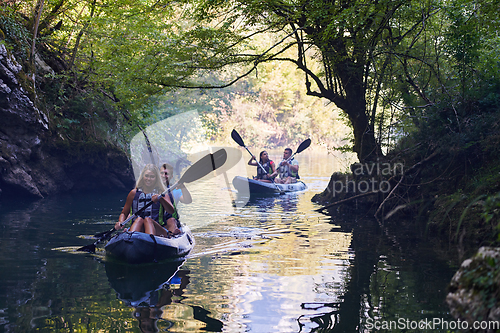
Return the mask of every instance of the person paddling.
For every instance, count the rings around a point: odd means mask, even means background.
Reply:
[[[285,148],[283,156],[283,161],[280,163],[278,168],[272,176],[274,176],[279,173],[279,179],[275,179],[277,183],[286,184],[296,183],[298,177],[299,163],[293,158],[289,159],[292,155],[292,150],[289,148]]]
[[[176,206],[179,201],[185,204],[189,204],[193,201],[190,193],[187,189],[183,183],[179,183],[176,188],[169,192],[169,202],[171,202],[174,208],[174,212],[172,213],[167,211],[160,208],[159,224],[164,226],[174,235],[181,233],[180,229],[179,214]],[[173,168],[169,163],[165,163],[161,166],[160,171],[162,178],[163,183],[168,189],[170,186],[170,180],[173,176]]]
[[[270,175],[275,172],[275,163],[269,159],[268,153],[266,151],[262,151],[259,156],[259,161],[263,168],[259,167],[254,155],[253,154],[250,160],[249,159],[248,165],[257,166],[257,176],[253,179],[260,181],[270,183],[272,182]],[[266,169],[267,173],[264,171]]]
[[[158,223],[161,206],[166,212],[174,213],[174,208],[169,199],[160,196],[164,189],[159,170],[154,164],[148,164],[143,169],[136,184],[135,188],[130,191],[128,195],[124,206],[118,220],[115,225],[115,229],[118,230],[122,228],[121,224],[130,213],[134,214],[151,201],[154,203],[146,209],[139,217],[137,217],[128,231],[131,232],[143,232],[151,235],[169,237],[168,231]]]

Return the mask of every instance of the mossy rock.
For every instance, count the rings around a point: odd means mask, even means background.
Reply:
[[[500,321],[500,248],[490,247],[481,247],[473,258],[468,259],[464,261],[459,269],[452,279],[449,288],[449,293],[446,299],[452,314],[456,319],[467,321],[470,328],[475,321]],[[496,330],[483,330],[480,332],[496,332]]]

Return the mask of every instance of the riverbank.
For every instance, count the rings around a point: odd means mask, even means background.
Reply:
[[[439,237],[441,241],[456,246],[461,259],[471,255],[481,246],[498,246],[500,215],[500,160],[497,153],[500,145],[500,134],[495,134],[476,141],[473,145],[453,146],[449,149],[419,145],[415,143],[415,138],[411,136],[402,141],[399,147],[374,163],[355,163],[351,165],[351,173],[333,173],[327,187],[323,192],[313,197],[313,201],[322,205],[327,209],[343,209],[343,207],[355,207],[375,216],[385,225],[400,229],[408,218],[418,224],[418,228],[425,230],[425,234]],[[497,123],[484,127],[484,133],[492,132]],[[412,149],[407,148],[413,143]]]
[[[454,278],[450,280],[449,293],[446,300],[455,319],[468,322],[471,328],[473,323],[488,320],[498,322],[500,304],[497,287],[500,279],[497,267],[498,258],[500,211],[500,171],[498,153],[500,135],[496,132],[498,112],[482,115],[482,128],[473,131],[487,133],[479,137],[472,143],[454,142],[451,135],[443,140],[451,142],[448,150],[439,145],[420,145],[413,136],[406,137],[397,148],[376,163],[352,164],[350,173],[334,173],[326,189],[311,200],[324,206],[320,210],[329,212],[332,216],[338,212],[362,211],[367,215],[375,215],[386,236],[391,238],[395,244],[406,244],[416,240],[425,240],[434,244],[434,254],[458,270]],[[484,329],[476,332],[491,332],[496,331]]]

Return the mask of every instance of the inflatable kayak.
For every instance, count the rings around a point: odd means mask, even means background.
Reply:
[[[183,258],[188,255],[194,246],[194,239],[188,226],[181,226],[181,234],[168,238],[155,236],[140,232],[123,232],[113,237],[105,246],[106,254],[112,258],[132,264],[138,264],[156,262],[167,260],[173,260]]]
[[[233,185],[238,192],[242,193],[246,193],[248,188],[250,195],[263,194],[271,194],[283,192],[293,192],[302,191],[308,188],[302,181],[291,184],[276,184],[259,181],[240,176],[236,176],[233,180]],[[280,189],[279,191],[277,187]]]

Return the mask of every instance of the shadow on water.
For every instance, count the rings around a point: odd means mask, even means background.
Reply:
[[[132,316],[137,320],[137,324],[141,332],[153,332],[166,331],[175,325],[173,321],[163,318],[163,314],[172,303],[181,303],[184,292],[190,281],[189,270],[181,269],[184,261],[170,262],[136,266],[106,261],[105,266],[106,274],[111,287],[117,292],[117,297],[133,310]],[[206,325],[202,330],[213,332],[221,332],[223,327],[222,322],[209,316],[210,312],[199,306],[191,306],[194,320],[202,322]]]
[[[395,331],[416,332],[434,332],[436,329],[422,329],[416,326],[418,322],[431,322],[435,319],[446,321],[453,320],[445,303],[448,283],[455,272],[447,258],[437,258],[435,250],[430,243],[407,230],[396,235],[394,230],[389,230],[372,217],[361,216],[352,211],[347,215],[337,214],[331,215],[331,223],[340,226],[340,230],[352,233],[351,247],[353,254],[344,293],[338,302],[330,303],[302,303],[300,307],[314,311],[314,315],[302,316],[297,319],[301,333],[306,321],[313,322],[318,326],[309,332],[333,333],[338,332],[391,332]],[[389,329],[385,329],[383,325],[394,325]]]

